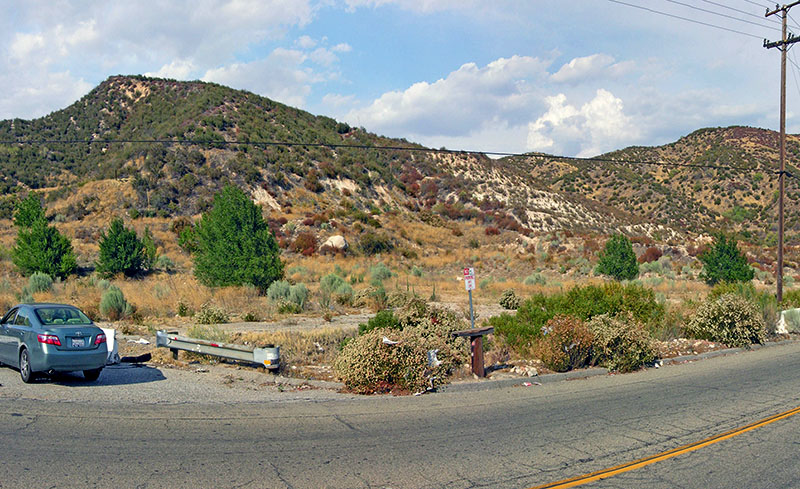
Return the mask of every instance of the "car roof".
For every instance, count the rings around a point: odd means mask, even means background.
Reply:
[[[33,309],[57,307],[63,307],[65,308],[80,309],[75,306],[67,304],[55,303],[20,303],[13,307],[25,307]]]

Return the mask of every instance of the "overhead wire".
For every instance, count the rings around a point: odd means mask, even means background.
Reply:
[[[677,15],[650,8],[625,2],[620,0],[608,0],[608,1],[622,5],[647,11],[653,13],[689,22],[730,32],[761,40],[765,37],[726,27]]]
[[[683,6],[706,13],[719,16],[730,19],[753,25],[770,29],[774,28],[774,26],[770,26],[729,15],[718,12],[712,10],[706,9],[689,4],[676,0],[664,0],[670,3]]]

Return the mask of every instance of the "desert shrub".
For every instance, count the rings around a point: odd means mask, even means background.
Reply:
[[[165,272],[171,272],[175,270],[176,266],[173,260],[168,257],[169,256],[164,255],[160,255],[156,260],[155,265],[156,268]]]
[[[618,234],[610,237],[606,244],[604,249],[600,254],[596,270],[598,274],[609,276],[617,280],[630,280],[636,278],[639,273],[638,263],[630,241],[623,234]]]
[[[686,333],[692,337],[723,343],[731,347],[744,347],[754,343],[761,343],[765,341],[766,331],[765,324],[762,317],[754,303],[742,297],[732,294],[725,294],[717,298],[709,300],[702,304],[685,328]]]
[[[260,320],[260,315],[255,311],[248,311],[241,316],[242,321],[247,322],[256,322]]]
[[[774,325],[777,321],[780,309],[775,296],[766,291],[760,291],[756,289],[752,282],[721,282],[713,286],[706,299],[711,300],[716,299],[726,294],[734,294],[748,300],[754,304],[760,312],[763,320],[766,325]],[[786,296],[784,296],[784,303],[786,303]]]
[[[178,316],[181,317],[186,317],[192,315],[192,313],[188,305],[184,302],[180,300],[179,300],[176,307]]]
[[[48,274],[41,272],[35,272],[29,277],[28,284],[28,290],[32,293],[42,292],[46,292],[51,290],[53,285],[53,280]]]
[[[394,247],[394,244],[390,237],[383,234],[370,231],[366,231],[359,239],[359,247],[363,254],[370,256],[381,253],[393,251]]]
[[[187,331],[187,335],[192,338],[222,343],[229,343],[231,339],[231,335],[215,324],[194,324],[189,327]]]
[[[654,247],[648,247],[642,255],[638,259],[638,263],[648,263],[656,261],[662,256],[662,252],[658,248]]]
[[[320,282],[319,292],[320,294],[320,301],[323,307],[328,307],[332,299],[338,303],[343,305],[352,304],[354,296],[353,289],[342,277],[335,273],[331,273],[323,277]]]
[[[301,232],[292,243],[290,247],[291,251],[307,256],[313,255],[316,250],[317,244],[317,240],[316,235],[312,232]]]
[[[378,263],[370,268],[370,274],[371,280],[375,280],[381,282],[393,276],[393,272],[383,263]]]
[[[227,313],[221,308],[215,306],[209,303],[205,303],[201,305],[201,309],[194,316],[195,321],[200,324],[214,324],[227,323],[229,320]]]
[[[400,325],[398,319],[396,318],[391,310],[380,310],[376,315],[369,319],[367,323],[360,323],[358,329],[359,334],[363,334],[376,329],[400,329]]]
[[[421,269],[415,265],[416,266],[413,266],[411,270],[411,274],[416,277],[421,277],[423,276],[423,272],[422,269]]]
[[[511,310],[515,310],[519,308],[521,304],[521,300],[515,293],[513,289],[508,289],[503,292],[499,301],[499,305],[506,309]]]
[[[112,321],[118,320],[133,312],[133,308],[126,300],[121,290],[117,287],[112,285],[102,294],[99,309],[102,315]]]
[[[271,283],[267,289],[266,294],[267,298],[271,301],[277,303],[288,298],[291,286],[288,281],[282,280],[278,280]]]
[[[546,285],[546,279],[543,274],[539,273],[534,273],[525,278],[523,282],[526,285]]]
[[[720,282],[750,282],[754,276],[754,271],[749,265],[745,256],[738,248],[735,237],[717,234],[711,248],[697,256],[703,264],[703,269],[701,276],[710,286]]]
[[[549,296],[539,293],[524,301],[514,315],[504,314],[490,318],[487,323],[495,328],[495,334],[510,348],[520,354],[527,355],[540,337],[542,328],[548,321],[558,315],[570,315],[585,321],[602,314],[614,316],[630,314],[635,320],[649,326],[658,324],[663,320],[665,313],[664,305],[658,302],[652,290],[636,284],[622,284],[618,282],[610,282],[600,285],[590,285],[582,287],[575,287],[567,291]]]
[[[450,345],[441,337],[428,336],[418,329],[412,328],[402,330],[378,328],[367,332],[346,343],[334,361],[333,368],[337,378],[349,388],[358,393],[375,393],[397,391],[415,392],[423,390],[431,385],[435,387],[446,382],[448,373],[460,363],[452,353]],[[428,355],[429,350],[436,350],[437,359],[441,362],[438,366],[429,366]],[[398,344],[387,344],[382,340],[385,337]]]
[[[612,371],[629,372],[636,370],[656,359],[657,352],[654,340],[643,325],[630,319],[626,320],[604,314],[594,317],[588,322],[588,326],[594,337],[593,344],[593,357],[595,363],[602,365]]]
[[[290,287],[287,299],[290,303],[297,305],[300,309],[302,311],[306,304],[309,292],[305,284],[300,283]]]
[[[535,346],[535,354],[544,364],[548,368],[557,372],[564,372],[572,369],[585,367],[590,364],[592,353],[592,346],[593,336],[585,322],[572,316],[560,315],[549,320],[541,330],[542,335]]]
[[[485,235],[489,236],[498,235],[500,234],[500,230],[496,227],[492,226],[487,226],[484,231]]]

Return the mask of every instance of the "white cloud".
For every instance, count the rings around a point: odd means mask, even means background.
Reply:
[[[300,107],[305,105],[306,98],[311,91],[311,84],[323,81],[322,77],[311,70],[302,66],[307,57],[302,51],[279,48],[273,51],[267,58],[248,63],[236,63],[209,70],[202,76],[202,80],[245,89],[268,97],[289,105]]]
[[[633,118],[625,114],[622,100],[616,97],[608,90],[598,89],[594,98],[578,108],[568,103],[565,94],[545,98],[549,108],[541,117],[529,124],[527,140],[529,150],[546,152],[554,154],[576,154],[581,157],[594,156],[636,141],[641,135],[638,127],[634,122]]]
[[[430,136],[461,136],[480,126],[483,122],[494,118],[505,121],[511,126],[527,123],[532,110],[541,106],[536,82],[545,79],[547,63],[537,58],[522,56],[513,56],[509,58],[501,58],[481,68],[474,63],[467,63],[444,78],[432,83],[418,82],[403,91],[393,91],[384,94],[367,107],[351,111],[344,118],[350,122],[381,132],[396,134],[426,134]]]
[[[184,79],[184,80],[190,78],[197,68],[191,60],[176,59],[168,64],[164,65],[156,72],[145,72],[145,76],[161,78]]]
[[[556,73],[551,76],[551,80],[558,83],[578,81],[588,77],[596,77],[604,72],[608,67],[614,63],[614,58],[604,54],[594,54],[592,55],[573,59],[568,63],[562,66]]]
[[[361,7],[376,8],[391,5],[395,5],[402,9],[420,13],[425,13],[448,10],[458,10],[469,9],[482,3],[476,0],[346,0],[347,7],[351,11]]]

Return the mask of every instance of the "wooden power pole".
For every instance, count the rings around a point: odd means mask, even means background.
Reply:
[[[786,140],[785,122],[786,116],[786,55],[791,44],[800,41],[800,37],[792,35],[787,36],[787,22],[788,12],[791,8],[800,4],[799,0],[786,5],[778,6],[773,10],[767,9],[766,18],[781,12],[782,24],[782,41],[770,42],[764,39],[764,48],[778,48],[781,52],[781,83],[780,106],[780,160],[779,183],[779,223],[776,279],[777,285],[777,301],[781,303],[783,296],[783,262],[784,240],[784,200],[785,178]]]

